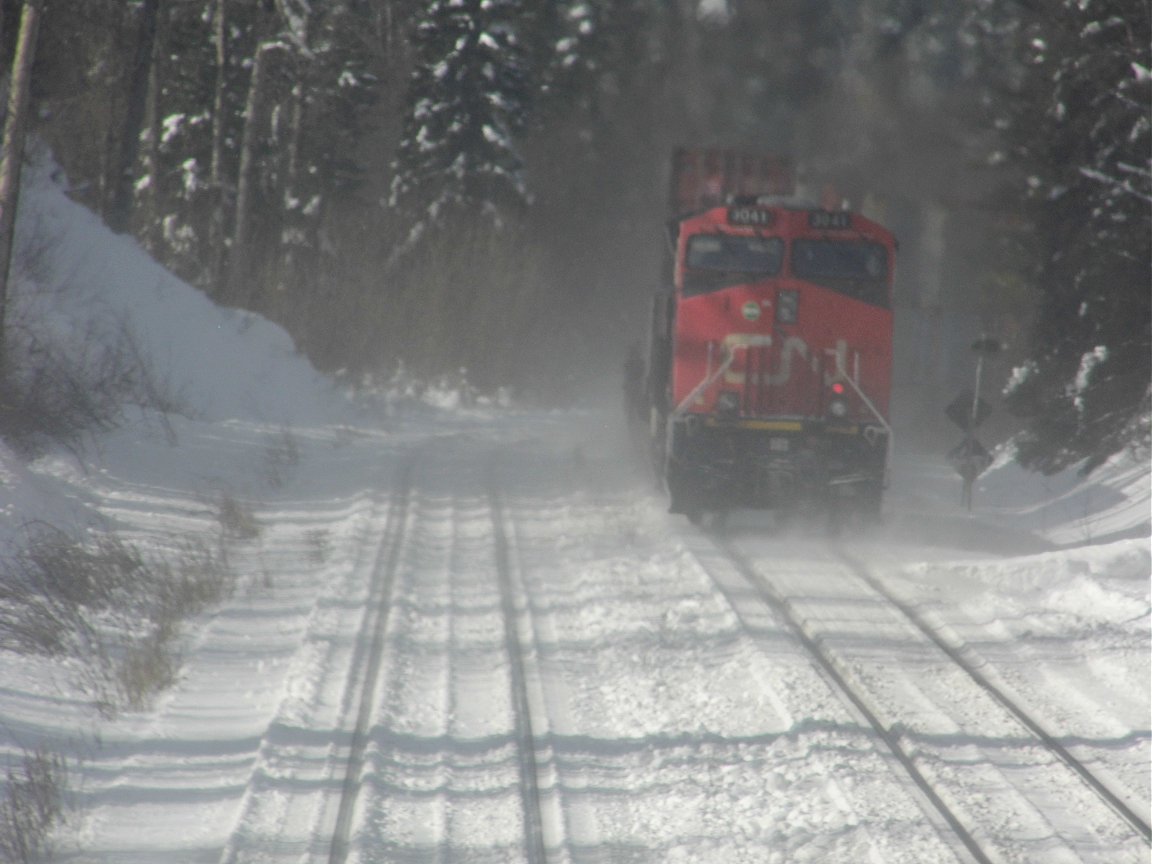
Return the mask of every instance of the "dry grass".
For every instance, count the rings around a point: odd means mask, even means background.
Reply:
[[[223,539],[227,541],[246,540],[253,540],[260,536],[262,528],[259,522],[255,517],[250,506],[236,498],[229,493],[223,493],[219,499],[217,513],[217,519],[221,527]]]
[[[0,801],[0,860],[14,864],[29,864],[47,859],[51,853],[50,840],[52,831],[63,819],[67,780],[66,766],[62,757],[42,746],[32,750],[26,750],[7,768],[4,794]]]
[[[226,597],[234,583],[221,555],[204,542],[186,541],[165,557],[146,555],[114,534],[103,534],[85,543],[50,525],[38,523],[30,527],[24,548],[5,561],[0,580],[0,649],[49,657],[68,657],[79,672],[80,684],[103,714],[146,707],[152,695],[171,684],[180,665],[178,638],[182,622]]]

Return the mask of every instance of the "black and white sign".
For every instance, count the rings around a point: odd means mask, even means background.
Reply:
[[[991,455],[978,439],[971,437],[964,440],[950,451],[948,455],[949,461],[961,477],[970,482],[983,473],[991,466],[993,460]]]
[[[945,414],[950,419],[960,428],[965,431],[977,428],[987,419],[991,412],[991,406],[982,399],[975,399],[972,390],[963,390],[945,409]]]

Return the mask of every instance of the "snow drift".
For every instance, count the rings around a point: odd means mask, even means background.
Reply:
[[[61,171],[42,155],[26,170],[17,229],[17,250],[45,250],[38,256],[51,264],[25,272],[15,285],[20,299],[50,321],[58,335],[90,333],[94,321],[108,333],[122,327],[129,331],[159,381],[163,381],[195,417],[202,420],[251,419],[290,426],[330,414],[337,400],[333,389],[297,350],[285,330],[250,312],[219,308],[200,291],[180,280],[149,257],[133,238],[113,234],[94,214],[67,198]]]

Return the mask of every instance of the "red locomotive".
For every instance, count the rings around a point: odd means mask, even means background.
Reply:
[[[723,150],[677,150],[673,169],[672,287],[656,295],[639,415],[645,414],[652,448],[671,499],[671,510],[693,518],[738,507],[843,513],[847,507],[867,515],[879,512],[892,436],[888,420],[892,357],[892,283],[896,244],[892,233],[858,213],[803,203],[791,198],[791,171],[780,159]]]

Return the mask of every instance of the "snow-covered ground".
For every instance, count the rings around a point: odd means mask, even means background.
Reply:
[[[1148,820],[1150,751],[1149,465],[1120,459],[1089,477],[1036,478],[1002,463],[979,481],[973,513],[959,507],[959,482],[942,459],[901,455],[883,528],[836,539],[778,528],[763,514],[735,514],[722,540],[671,516],[629,448],[615,404],[554,412],[458,403],[452,391],[350,402],[314,373],[279,330],[253,316],[218,310],[80,212],[42,177],[24,200],[25,224],[51,225],[58,280],[81,273],[89,301],[61,304],[45,314],[85,316],[94,295],[105,309],[124,310],[192,417],[136,418],[84,456],[52,451],[29,465],[1,452],[3,536],[14,539],[34,519],[73,529],[111,527],[141,549],[171,550],[180,537],[222,542],[237,583],[229,599],[187,624],[178,679],[146,709],[100,718],[73,665],[0,652],[0,745],[11,755],[44,742],[70,755],[70,813],[55,839],[58,860],[89,864],[204,862],[618,861],[623,862],[1147,862],[1148,841],[948,654],[945,645],[1075,757],[1125,807]],[[221,502],[238,501],[256,521],[248,533],[222,540]],[[853,685],[858,702],[840,692],[837,677]]]

